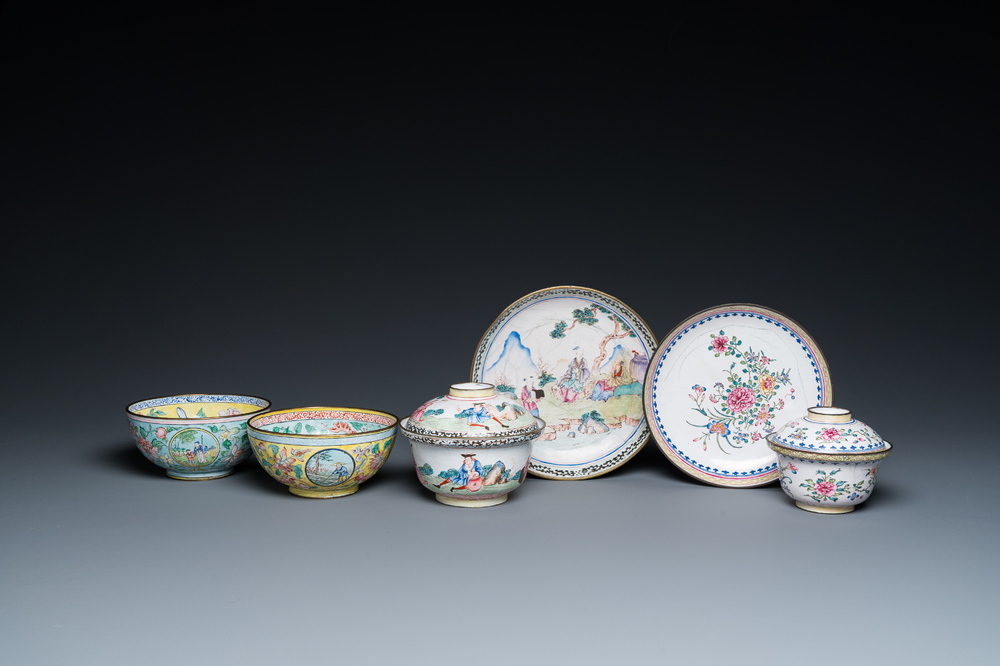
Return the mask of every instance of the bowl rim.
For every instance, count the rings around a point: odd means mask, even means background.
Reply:
[[[371,435],[385,432],[398,427],[400,418],[390,412],[377,409],[334,406],[305,406],[272,411],[265,413],[256,414],[247,421],[247,430],[256,433],[261,433],[267,435],[278,435],[283,438],[288,437],[306,440],[333,440],[351,438],[355,438],[361,435]],[[259,428],[251,423],[251,420],[266,416],[270,417],[285,414],[312,411],[333,411],[350,412],[379,415],[391,418],[394,423],[374,430],[352,433],[277,433]]]
[[[239,393],[193,393],[170,394],[146,398],[130,402],[125,408],[126,413],[128,417],[159,422],[180,422],[189,423],[205,422],[209,420],[232,419],[238,420],[242,417],[251,418],[271,410],[272,403],[269,399],[254,395]],[[266,403],[265,405],[257,407],[254,411],[228,416],[204,417],[192,417],[160,416],[140,414],[133,410],[134,406],[145,402],[173,398],[194,397],[197,396],[226,397],[248,398]]]

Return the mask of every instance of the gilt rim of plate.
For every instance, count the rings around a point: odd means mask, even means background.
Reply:
[[[647,357],[657,348],[657,340],[649,326],[636,311],[619,299],[603,291],[576,285],[560,285],[537,290],[520,297],[505,308],[481,337],[477,346],[470,374],[471,381],[485,381],[477,375],[485,362],[484,343],[492,340],[503,325],[519,313],[553,295],[563,295],[593,300],[614,308],[632,327],[648,350]],[[532,456],[529,460],[529,472],[538,477],[562,480],[580,480],[602,476],[622,466],[637,454],[649,439],[650,429],[643,409],[641,422],[632,435],[613,451],[592,461],[570,465],[539,462]]]
[[[278,423],[312,419],[299,416],[305,414],[331,414],[336,413],[356,415],[368,415],[390,419],[392,423],[379,428],[358,433],[280,433],[280,437],[317,441],[324,441],[351,438],[362,434],[366,436],[386,432],[399,426],[399,418],[389,412],[374,409],[327,406],[311,406],[309,407],[289,408],[257,415],[248,421],[247,428],[255,433],[262,433],[273,437],[276,433],[262,428],[250,422],[273,417],[278,420],[267,425]],[[324,418],[351,420],[340,416],[327,416]],[[280,419],[287,415],[296,415],[300,418]],[[365,421],[361,418],[353,420]]]
[[[652,404],[653,390],[656,377],[660,372],[664,356],[670,352],[684,335],[696,327],[711,321],[724,320],[730,317],[752,317],[768,321],[784,331],[799,338],[808,348],[807,354],[813,358],[819,388],[818,405],[827,406],[832,404],[833,388],[828,364],[820,348],[813,337],[794,319],[774,309],[752,303],[731,303],[704,309],[686,318],[672,329],[661,341],[650,361],[643,389],[643,407],[652,438],[668,460],[684,473],[706,484],[720,487],[741,488],[761,486],[778,479],[777,453],[773,457],[773,463],[750,473],[722,476],[697,469],[697,463],[683,460],[668,437],[661,430],[658,419],[651,418],[650,413],[656,413],[660,407]]]
[[[203,423],[216,420],[239,420],[241,416],[248,419],[267,413],[272,405],[271,401],[262,397],[245,394],[221,393],[185,393],[183,394],[172,394],[147,398],[129,403],[125,409],[128,417],[157,422],[181,422],[185,423],[198,422]],[[230,402],[249,404],[253,404],[259,408],[253,411],[235,415],[208,417],[195,417],[161,416],[141,414],[133,410],[166,405],[179,405],[197,403],[225,403]],[[161,401],[177,400],[177,402],[161,402]]]

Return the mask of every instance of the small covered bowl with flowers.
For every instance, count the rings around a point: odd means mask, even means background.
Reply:
[[[796,506],[810,512],[832,514],[851,512],[871,495],[880,464],[891,452],[892,446],[867,425],[855,419],[849,410],[835,407],[811,407],[805,417],[790,422],[767,436],[768,446],[778,454],[780,483],[783,491],[795,501]]]
[[[421,483],[435,494],[437,500],[447,505],[463,507],[483,507],[497,505],[506,501],[510,492],[519,487],[525,479],[533,442],[545,426],[544,421],[532,415],[521,405],[507,396],[499,395],[492,384],[468,382],[451,385],[447,395],[440,396],[426,402],[400,423],[400,428],[410,441],[417,475]]]

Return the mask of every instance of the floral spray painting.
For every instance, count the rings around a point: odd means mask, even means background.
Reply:
[[[644,400],[653,438],[670,460],[685,472],[709,484],[727,486],[756,486],[775,480],[779,474],[776,454],[769,448],[765,437],[813,406],[827,404],[833,397],[827,364],[817,344],[800,325],[781,313],[754,304],[731,304],[713,308],[689,317],[668,334],[652,357]]]
[[[509,307],[481,341],[473,371],[473,380],[490,383],[525,410],[543,419],[547,425],[534,444],[529,468],[534,474],[555,478],[584,478],[604,473],[627,461],[649,437],[643,414],[642,389],[649,358],[656,341],[640,318],[623,304],[609,296],[587,289],[564,287],[535,292]]]

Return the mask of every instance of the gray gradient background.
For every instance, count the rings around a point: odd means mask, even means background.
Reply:
[[[996,663],[999,531],[995,508],[996,367],[997,88],[990,26],[977,16],[768,15],[710,10],[615,16],[472,14],[284,13],[272,8],[176,12],[147,2],[122,14],[9,1],[0,10],[3,136],[0,146],[0,218],[4,222],[3,480],[0,484],[0,660],[4,663],[267,663],[308,660],[433,664],[476,661],[572,662],[793,663],[830,660],[844,640],[846,663]],[[241,392],[269,397],[276,408],[325,404],[381,408],[402,416],[468,374],[479,337],[508,304],[532,290],[573,283],[613,294],[641,315],[658,338],[693,312],[727,302],[757,302],[795,318],[820,343],[831,368],[836,400],[897,445],[869,502],[845,517],[797,511],[776,485],[750,490],[718,489],[688,479],[652,444],[613,474],[577,483],[530,478],[504,506],[472,511],[441,506],[418,483],[402,436],[383,470],[351,497],[323,502],[294,498],[250,460],[225,480],[199,483],[172,481],[143,459],[129,439],[123,408],[129,401],[184,391]]]

